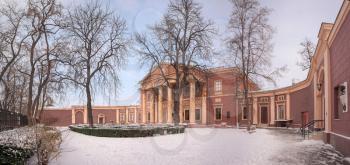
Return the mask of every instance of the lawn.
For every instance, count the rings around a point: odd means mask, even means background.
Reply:
[[[61,146],[61,153],[56,159],[52,160],[50,164],[70,164],[74,165],[85,164],[101,164],[105,165],[112,164],[166,164],[164,165],[182,164],[201,165],[206,164],[210,165],[219,164],[237,164],[241,165],[250,164],[339,164],[343,160],[342,156],[331,147],[318,140],[302,140],[300,135],[295,134],[294,130],[277,130],[259,129],[252,133],[248,133],[242,129],[231,129],[194,128],[186,130],[185,134],[180,134],[140,138],[109,138],[89,136],[73,132],[66,129],[62,129],[63,142]]]

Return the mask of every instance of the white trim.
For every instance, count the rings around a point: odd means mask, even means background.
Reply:
[[[330,133],[343,138],[349,140],[350,140],[350,137],[339,134],[332,132],[328,132]]]

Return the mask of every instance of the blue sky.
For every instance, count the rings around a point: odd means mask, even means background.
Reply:
[[[277,67],[287,65],[288,71],[281,77],[277,79],[277,87],[282,87],[291,85],[292,81],[301,81],[306,78],[307,72],[300,69],[296,64],[299,59],[298,51],[300,50],[300,42],[307,38],[311,39],[315,44],[317,41],[317,35],[322,22],[326,22],[333,23],[342,4],[342,0],[260,0],[261,4],[270,8],[273,10],[270,16],[270,24],[274,27],[276,31],[273,38],[274,48],[273,52],[272,67]],[[112,9],[126,20],[130,34],[137,32],[146,32],[148,26],[153,24],[158,21],[166,10],[169,1],[165,0],[111,0],[109,1],[103,1]],[[121,80],[117,98],[111,98],[106,94],[95,94],[94,105],[116,105],[137,104],[140,100],[138,91],[139,85],[138,83],[148,71],[145,67],[141,68],[140,64],[136,57],[137,55],[131,52],[128,56],[128,64],[121,70],[119,75]],[[222,41],[225,37],[227,24],[231,11],[231,5],[229,0],[197,0],[203,7],[202,12],[203,16],[214,21],[216,27],[219,31],[218,36],[214,38],[216,52],[224,53],[224,45]],[[84,104],[85,97],[83,97],[74,90],[70,90],[66,95],[66,97],[56,101],[55,106],[66,107],[72,105]],[[62,0],[64,6],[69,5],[87,2],[83,0]],[[275,88],[274,86],[267,84],[262,89],[268,89]]]

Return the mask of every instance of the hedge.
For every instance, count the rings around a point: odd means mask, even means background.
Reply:
[[[127,127],[125,128],[121,127],[101,128],[77,127],[79,126],[69,126],[70,130],[87,135],[102,137],[147,137],[157,135],[176,134],[180,133],[184,133],[185,128],[181,126],[176,126],[156,127]]]
[[[25,164],[27,160],[28,159],[33,155],[33,151],[28,149],[24,149],[16,147],[12,147],[8,146],[0,145],[0,164],[19,165]]]

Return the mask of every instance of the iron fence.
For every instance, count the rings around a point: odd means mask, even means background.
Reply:
[[[2,131],[11,129],[27,125],[28,123],[27,117],[24,115],[20,113],[14,112],[9,111],[0,109],[0,131]]]

